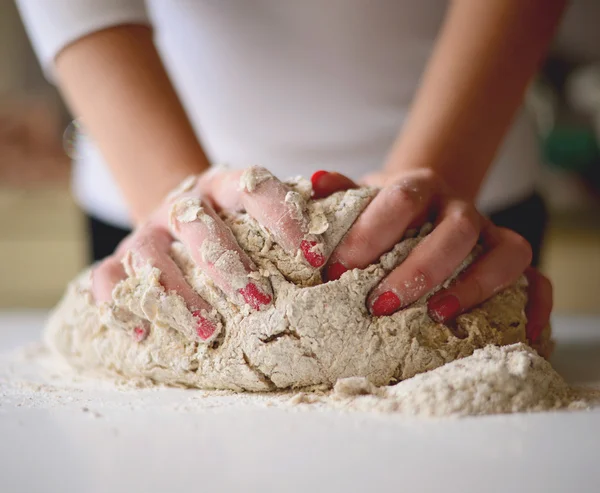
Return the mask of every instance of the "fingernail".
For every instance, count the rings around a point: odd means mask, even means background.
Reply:
[[[453,295],[446,295],[439,298],[430,300],[428,303],[428,312],[430,317],[435,321],[439,323],[443,323],[448,320],[454,318],[460,311],[460,303],[457,297]]]
[[[319,244],[315,241],[303,240],[300,245],[300,248],[304,255],[304,256],[311,266],[318,268],[322,266],[326,262],[325,256],[321,253],[315,248]]]
[[[318,183],[322,177],[328,174],[328,172],[323,170],[319,170],[314,173],[311,177],[311,181],[313,190],[313,195],[311,196],[315,199],[323,198],[325,196],[319,188]]]
[[[528,338],[531,342],[537,342],[543,331],[543,327],[539,325],[535,324],[534,325],[526,327],[526,334]]]
[[[328,266],[326,273],[326,280],[330,281],[337,280],[346,272],[350,269],[344,266],[341,262],[335,262]]]
[[[254,310],[259,310],[261,306],[267,305],[272,302],[272,297],[261,290],[253,283],[248,283],[245,287],[238,290],[238,291],[242,296],[247,304],[251,306]]]
[[[391,315],[400,308],[401,304],[400,298],[396,294],[391,291],[386,291],[377,297],[375,301],[372,303],[371,310],[372,314],[376,316],[384,316]]]
[[[149,332],[147,328],[143,326],[136,326],[133,331],[134,336],[134,340],[139,343],[146,339],[146,336],[147,338]]]
[[[214,323],[210,321],[202,315],[200,310],[197,310],[191,313],[195,319],[197,324],[196,331],[198,337],[204,341],[209,339],[215,332],[217,328]]]

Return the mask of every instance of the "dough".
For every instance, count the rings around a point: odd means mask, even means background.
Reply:
[[[425,416],[478,415],[563,409],[585,409],[587,405],[583,396],[572,390],[551,366],[549,362],[541,357],[530,347],[521,343],[502,347],[490,345],[477,350],[469,357],[449,363],[433,371],[421,374],[393,386],[375,387],[363,377],[354,377],[338,380],[330,397],[322,399],[332,406],[364,411],[376,411]]]
[[[129,277],[114,289],[115,307],[96,308],[90,294],[90,272],[86,271],[70,284],[63,299],[53,313],[46,330],[47,341],[75,367],[83,370],[120,375],[130,379],[150,379],[155,382],[209,389],[231,389],[237,391],[272,391],[280,389],[331,388],[340,378],[363,377],[376,387],[405,379],[467,356],[489,344],[506,345],[525,341],[526,280],[522,279],[477,308],[460,316],[452,327],[433,322],[426,313],[425,298],[389,317],[370,317],[364,302],[370,290],[429,233],[431,226],[411,232],[376,264],[362,270],[347,271],[338,281],[321,283],[320,272],[300,259],[287,255],[257,223],[246,214],[223,215],[241,245],[260,268],[260,274],[270,280],[275,295],[272,307],[256,312],[227,298],[194,265],[184,247],[176,242],[172,248],[172,256],[185,274],[188,281],[216,310],[212,315],[220,318],[222,325],[216,338],[205,345],[194,338],[191,316],[178,295],[165,292],[158,280],[160,272],[150,266],[135,270],[127,259],[125,265]],[[295,208],[307,208],[310,218],[310,233],[324,235],[326,251],[331,252],[372,197],[373,191],[366,188],[337,193],[323,200],[308,200],[311,191],[309,182],[299,179],[290,183],[293,189],[285,199]],[[127,328],[128,317],[144,317],[150,321],[149,333],[140,343]],[[475,251],[459,271],[473,260]]]

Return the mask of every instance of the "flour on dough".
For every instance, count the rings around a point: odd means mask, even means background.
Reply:
[[[227,298],[193,263],[183,245],[174,243],[171,254],[191,285],[213,306],[222,326],[219,337],[209,344],[201,344],[191,336],[185,306],[179,295],[165,292],[157,278],[160,273],[145,276],[144,271],[130,271],[128,279],[115,289],[115,308],[127,311],[150,322],[149,334],[141,343],[120,326],[104,322],[90,295],[90,274],[87,270],[71,283],[48,324],[46,337],[52,347],[67,359],[71,365],[82,370],[122,376],[133,379],[144,378],[160,383],[209,389],[231,389],[237,391],[272,391],[284,389],[331,388],[341,379],[359,377],[370,395],[374,387],[405,380],[401,385],[380,390],[391,395],[399,389],[407,389],[402,401],[419,382],[428,383],[427,376],[414,376],[472,354],[476,349],[491,345],[501,346],[526,342],[525,327],[526,281],[522,279],[478,307],[460,316],[452,327],[436,323],[428,317],[424,298],[389,317],[371,317],[365,304],[368,293],[392,269],[405,259],[409,253],[430,231],[430,226],[411,232],[376,264],[365,269],[348,271],[337,281],[322,283],[319,270],[285,253],[265,230],[246,214],[222,215],[242,246],[259,268],[260,275],[270,281],[274,295],[272,307],[257,312]],[[293,193],[288,200],[305,204],[309,215],[311,232],[323,235],[326,251],[331,252],[373,196],[374,190],[364,188],[340,192],[321,200],[310,200],[310,186],[304,179],[289,183]],[[438,404],[428,402],[422,404],[429,409]],[[474,259],[473,253],[459,270]]]
[[[363,377],[353,377],[339,380],[328,398],[309,400],[307,403],[326,402],[331,406],[366,411],[376,411],[425,416],[476,415],[539,411],[568,408],[573,409],[587,408],[584,393],[572,390],[546,360],[525,344],[519,343],[500,347],[492,345],[476,350],[472,356],[451,362],[435,370],[417,375],[394,386],[376,387]]]

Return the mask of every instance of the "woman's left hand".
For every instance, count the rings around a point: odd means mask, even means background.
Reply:
[[[374,316],[390,315],[417,300],[450,277],[465,259],[480,239],[485,252],[447,288],[440,290],[428,300],[428,310],[430,317],[441,324],[448,321],[514,283],[528,269],[532,256],[531,245],[514,231],[496,226],[477,211],[473,203],[458,196],[432,171],[423,169],[392,174],[371,175],[364,180],[365,184],[381,187],[378,193],[360,216],[332,254],[324,271],[326,280],[337,279],[350,268],[366,268],[401,240],[407,230],[429,220],[434,223],[434,228],[397,268],[389,273],[369,295],[366,305]],[[528,306],[528,313],[536,313],[536,322],[528,325],[528,335],[531,340],[536,340],[547,322],[551,306],[551,293],[546,289],[550,283],[537,272],[532,274],[530,269],[528,277],[534,275],[541,293],[534,308]],[[324,197],[336,191],[357,187],[353,181],[338,173],[316,172],[312,178],[315,197]]]

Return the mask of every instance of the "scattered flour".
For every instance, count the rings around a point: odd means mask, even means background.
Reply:
[[[273,175],[267,170],[263,168],[254,166],[255,167],[250,167],[244,170],[240,179],[240,189],[252,192],[262,183],[273,178]]]
[[[213,306],[223,325],[218,338],[209,344],[201,344],[190,335],[186,306],[176,293],[166,293],[158,281],[159,272],[128,271],[129,277],[115,289],[113,310],[123,310],[149,321],[149,335],[140,343],[120,324],[113,324],[92,301],[90,293],[90,273],[86,271],[71,283],[45,330],[47,343],[75,368],[83,372],[167,385],[240,391],[288,393],[279,403],[296,404],[311,403],[353,409],[383,411],[433,416],[497,413],[549,409],[569,406],[576,398],[544,359],[526,345],[525,326],[526,283],[524,279],[459,318],[451,327],[436,323],[427,316],[425,298],[389,317],[371,317],[364,304],[370,290],[430,232],[430,226],[411,232],[376,264],[365,269],[348,271],[337,281],[322,283],[319,271],[285,253],[262,227],[246,214],[222,215],[241,245],[272,285],[275,300],[270,308],[255,312],[228,299],[194,264],[182,244],[174,243],[171,254],[192,287]],[[306,204],[312,232],[323,235],[326,250],[332,251],[375,193],[369,189],[348,190],[318,201],[309,200],[310,188],[305,181],[290,182],[289,202]],[[550,333],[547,329],[536,349],[543,355],[551,351]],[[473,260],[476,250],[463,264],[456,274]],[[246,183],[248,190],[256,184]]]
[[[413,415],[439,416],[458,415],[475,415],[538,411],[566,408],[579,409],[588,407],[554,370],[548,362],[527,345],[519,343],[514,345],[499,347],[490,345],[482,349],[476,350],[472,356],[446,364],[435,370],[417,375],[394,386],[376,387],[361,376],[338,380],[329,399],[330,404],[360,410],[375,410]]]

